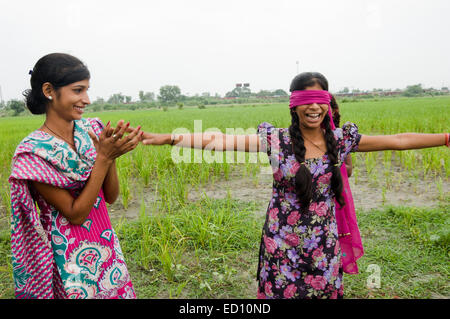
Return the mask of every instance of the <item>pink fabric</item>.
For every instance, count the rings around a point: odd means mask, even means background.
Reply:
[[[361,257],[364,253],[356,216],[353,199],[348,180],[348,176],[345,163],[340,166],[343,184],[343,196],[345,201],[345,205],[342,208],[336,200],[336,216],[339,238],[339,242],[341,246],[343,270],[345,273],[352,274],[358,274],[357,259]],[[328,113],[330,120],[330,125],[333,130],[336,128],[334,124],[331,110],[331,106],[329,106]]]
[[[81,155],[86,162],[87,171],[79,170],[80,175],[68,168],[66,159],[72,154],[66,153],[60,154],[63,150],[53,138],[49,139],[44,133],[36,131],[22,141],[17,148],[13,158],[12,171],[9,180],[11,187],[11,248],[16,299],[45,299],[77,297],[77,291],[64,288],[62,273],[67,277],[68,271],[61,272],[57,267],[58,260],[57,255],[71,257],[70,253],[75,251],[77,245],[93,243],[96,247],[112,252],[104,255],[114,257],[103,262],[104,266],[101,270],[108,276],[99,277],[102,288],[95,298],[135,297],[132,285],[128,277],[118,275],[128,273],[125,264],[112,268],[112,261],[116,261],[115,265],[123,260],[117,237],[113,233],[102,191],[87,220],[82,226],[71,225],[29,185],[29,181],[35,181],[74,191],[82,188],[89,177],[96,155],[95,149],[86,132],[89,127],[99,136],[103,126],[95,118],[79,124],[86,129],[75,130],[76,137],[81,139],[76,144],[83,150]],[[83,267],[91,270],[100,262],[86,259]],[[103,285],[102,278],[112,278],[117,285]],[[52,214],[57,214],[56,220],[52,223]],[[60,156],[51,156],[57,151]],[[83,251],[75,256],[82,256]],[[98,263],[94,265],[88,261]]]
[[[82,263],[84,268],[97,273],[98,278],[104,278],[99,281],[98,289],[95,293],[94,298],[99,299],[117,299],[121,298],[125,299],[136,298],[133,287],[125,262],[119,254],[122,255],[118,239],[113,230],[104,198],[103,188],[101,189],[98,198],[98,204],[95,204],[85,221],[82,225],[74,225],[70,223],[60,213],[54,222],[53,237],[58,236],[54,234],[59,232],[61,239],[63,235],[69,243],[66,248],[65,256],[66,262],[75,251],[80,250],[80,247],[95,247],[94,251],[102,251],[102,254],[96,255],[91,252],[84,257],[78,257]],[[64,298],[73,299],[77,299],[81,297],[78,289],[65,288]],[[117,279],[110,280],[111,277],[121,277]],[[72,191],[72,196],[77,197],[76,193]],[[73,260],[70,265],[74,265]],[[115,285],[110,285],[112,281]]]
[[[15,275],[16,286],[15,290],[16,298],[21,299],[49,299],[62,293],[60,285],[53,286],[56,276],[51,245],[51,209],[41,209],[40,215],[37,209],[28,186],[28,180],[32,180],[47,183],[60,187],[72,186],[73,182],[59,173],[57,169],[41,158],[29,153],[21,153],[29,144],[21,144],[18,149],[19,156],[15,156],[13,169],[9,181],[11,185],[11,200],[12,222],[11,247],[14,268],[21,276],[17,280]],[[33,170],[27,169],[32,166]],[[17,264],[21,267],[15,266]]]
[[[300,91],[293,91],[291,94],[289,108],[293,108],[297,106],[316,103],[321,104],[330,104],[331,99],[331,95],[328,91],[322,90],[302,90]]]

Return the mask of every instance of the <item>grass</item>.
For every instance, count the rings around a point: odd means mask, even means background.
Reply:
[[[358,213],[358,221],[365,250],[365,254],[358,264],[361,275],[345,276],[346,297],[355,298],[437,298],[450,297],[449,277],[449,264],[450,206],[448,205],[433,209],[407,207],[389,207],[384,209]],[[372,264],[378,265],[381,270],[381,289],[367,289],[367,268]]]
[[[122,224],[119,231],[123,248],[139,298],[255,298],[256,294],[255,274],[257,266],[259,238],[263,221],[251,214],[251,203],[245,203],[228,200],[211,202],[206,200],[194,204],[172,215],[149,216],[132,223]],[[344,275],[345,298],[441,298],[450,296],[448,283],[449,273],[448,245],[450,228],[449,205],[434,209],[403,207],[389,207],[382,210],[358,211],[358,219],[366,255],[359,260],[360,275]],[[370,275],[370,265],[377,265],[380,269],[381,288],[377,289],[367,289],[367,281]],[[234,218],[226,222],[221,214],[224,210]],[[151,253],[144,254],[146,263],[142,263],[142,248]],[[214,218],[211,214],[211,209],[220,214]],[[146,229],[154,229],[146,235],[142,234]],[[157,247],[164,243],[164,251]],[[165,253],[169,254],[168,260],[165,260]],[[239,237],[235,237],[239,232],[243,232]],[[167,233],[162,236],[162,229]],[[189,223],[187,219],[196,221]],[[147,237],[149,241],[143,244]]]
[[[252,286],[254,276],[261,226],[263,222],[262,217],[256,217],[253,213],[255,204],[236,201],[231,199],[215,200],[205,198],[197,202],[184,206],[169,214],[158,212],[147,214],[143,208],[138,220],[130,223],[118,223],[115,228],[121,238],[121,245],[131,271],[135,270],[134,283],[139,298],[168,298],[172,297],[199,298],[247,298],[251,293],[247,288]]]

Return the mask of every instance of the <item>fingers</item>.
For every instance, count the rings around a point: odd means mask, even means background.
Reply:
[[[127,130],[126,128],[126,133],[131,133],[136,129],[130,126],[128,126]]]
[[[109,120],[108,122],[104,128],[102,132],[105,137],[111,137],[113,133],[114,129],[115,128],[111,128],[111,123]]]
[[[98,138],[95,133],[91,130],[90,131],[89,129],[88,134],[92,140],[95,148],[97,151],[98,149],[99,142]]]
[[[143,133],[143,131],[140,131],[140,132],[136,134],[132,140],[128,143],[127,142],[128,151],[130,151],[136,148],[140,141],[142,137]]]
[[[111,140],[115,146],[119,148],[118,151],[123,154],[132,150],[138,146],[139,142],[143,140],[145,136],[143,131],[141,131],[141,126],[139,125],[135,128],[130,126],[129,122],[124,125],[124,121],[120,120],[117,124],[116,128],[110,130],[110,134],[106,134]],[[124,134],[129,133],[128,136]]]
[[[133,130],[130,134],[123,138],[124,144],[125,145],[130,144],[134,144],[134,146],[137,146],[142,137],[143,131],[140,131],[141,127],[142,126],[139,126]]]
[[[125,137],[128,138],[128,141],[133,139],[134,137],[140,133],[141,126],[139,125],[138,127],[132,130],[128,136]],[[127,131],[129,128],[128,126]]]
[[[120,139],[119,138],[118,134],[122,128],[124,123],[124,120],[119,120],[111,135],[112,138],[116,140]]]
[[[96,143],[98,140],[97,136],[95,134],[92,130],[89,130],[88,133],[89,137],[90,136],[94,143]]]
[[[116,141],[120,141],[123,136],[125,132],[129,125],[129,121],[127,124],[123,125],[123,120],[120,120],[116,128],[113,133],[112,138]],[[122,144],[124,143],[123,141]]]

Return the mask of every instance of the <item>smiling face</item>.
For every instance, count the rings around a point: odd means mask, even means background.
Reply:
[[[299,118],[301,128],[310,129],[314,129],[319,128],[328,111],[328,104],[320,104],[315,103],[311,104],[303,105],[295,107],[295,111]],[[323,90],[323,88],[317,83],[312,86],[306,87],[305,90]]]
[[[68,121],[77,120],[81,119],[84,112],[85,108],[90,102],[87,92],[89,87],[89,80],[87,79],[81,81],[75,82],[62,87],[57,90],[55,94],[52,94],[53,101],[54,102],[50,104],[50,108],[60,117]]]

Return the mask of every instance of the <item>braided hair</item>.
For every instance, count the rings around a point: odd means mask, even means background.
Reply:
[[[340,118],[339,107],[335,98],[332,96],[330,103],[331,108],[333,112],[333,121],[335,125],[336,129],[338,127],[340,127]]]
[[[331,188],[339,204],[342,206],[344,205],[344,199],[342,195],[343,186],[342,177],[340,171],[338,155],[337,143],[330,125],[330,118],[327,113],[322,123],[322,127],[326,130],[324,135],[327,149],[328,158],[332,167],[332,175],[330,180],[331,184]],[[310,171],[304,164],[301,164],[295,176],[295,191],[301,205],[303,212],[307,212],[309,208],[313,195],[312,178]],[[289,133],[291,137],[293,150],[296,160],[300,163],[304,163],[305,159],[306,149],[304,145],[304,141],[299,124],[299,118],[294,108],[290,111],[291,117],[291,124],[289,128]],[[315,72],[306,72],[298,75],[291,81],[290,92],[305,89],[316,84],[320,85],[324,90],[328,90],[328,82],[322,74]],[[332,102],[337,106],[336,100],[333,97]]]

